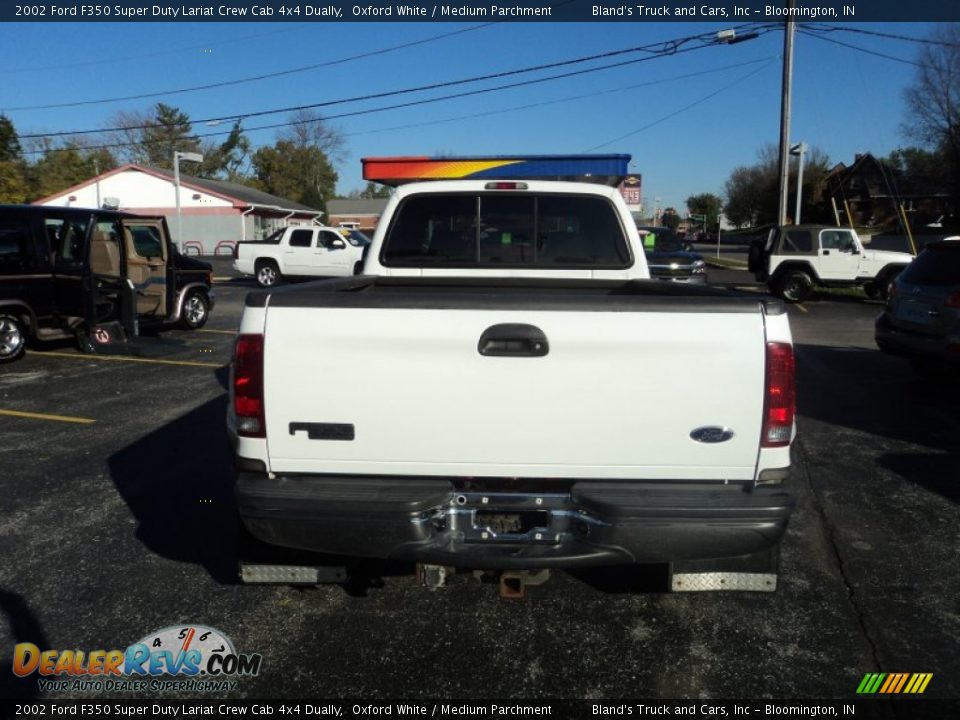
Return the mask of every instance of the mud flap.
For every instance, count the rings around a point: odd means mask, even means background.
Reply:
[[[772,592],[776,590],[779,564],[779,544],[755,554],[729,558],[673,562],[670,568],[670,586],[673,592],[685,592],[725,590],[763,592]]]

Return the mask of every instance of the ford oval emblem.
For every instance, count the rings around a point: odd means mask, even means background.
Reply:
[[[695,429],[690,432],[690,437],[697,442],[706,443],[721,443],[729,440],[734,436],[734,432],[730,428],[713,426],[706,426]]]

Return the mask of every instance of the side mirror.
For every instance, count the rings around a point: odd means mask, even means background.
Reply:
[[[346,245],[345,241],[340,239],[333,239],[328,245],[328,249],[345,249]]]

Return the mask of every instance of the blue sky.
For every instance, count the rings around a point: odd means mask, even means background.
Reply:
[[[0,24],[0,108],[23,134],[103,127],[117,110],[143,110],[159,100],[177,106],[197,119],[333,100],[520,68],[721,30],[730,23],[500,23],[492,25],[437,23],[256,24],[252,23]],[[753,163],[761,145],[778,140],[782,34],[779,30],[733,46],[718,46],[541,84],[331,121],[346,137],[347,158],[337,166],[340,192],[362,187],[360,157],[387,155],[574,153],[589,151],[630,153],[634,170],[643,174],[643,196],[683,210],[688,194],[721,191],[733,167]],[[902,90],[913,80],[914,67],[797,34],[792,138],[822,148],[833,161],[851,161],[856,152],[884,153],[911,142],[900,129],[907,116]],[[66,108],[19,111],[13,108],[165,91],[268,73],[344,58],[470,28],[467,32],[327,67],[267,80],[183,94]],[[836,32],[830,37],[871,50],[914,61],[918,44]],[[328,115],[510,82],[501,80],[389,99],[333,106]],[[849,27],[920,37],[928,36],[933,26],[921,23],[853,24]],[[277,129],[249,132],[255,146],[274,142]],[[283,114],[246,120],[246,127],[285,121]],[[227,129],[197,124],[196,133]],[[545,76],[544,71],[512,80]]]

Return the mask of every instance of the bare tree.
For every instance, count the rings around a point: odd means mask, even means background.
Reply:
[[[114,154],[122,163],[148,164],[148,155],[147,148],[143,142],[143,127],[151,124],[155,121],[151,110],[143,111],[118,111],[107,120],[107,124],[112,128],[116,128],[105,133],[106,143],[117,146],[114,150]]]
[[[320,150],[331,160],[338,163],[346,160],[345,140],[340,129],[326,122],[322,115],[313,110],[307,109],[300,109],[290,116],[291,126],[279,135],[279,139],[288,141],[299,148],[315,147]]]
[[[940,155],[949,169],[955,205],[960,206],[960,24],[944,24],[936,25],[930,39],[939,44],[923,46],[919,53],[917,73],[913,85],[906,89],[905,95],[908,111],[908,116],[902,127],[903,131]]]
[[[960,24],[937,24],[930,39],[942,44],[923,46],[918,57],[918,68],[914,84],[904,92],[909,110],[909,116],[903,128],[908,135],[926,144],[936,146],[960,141]]]

